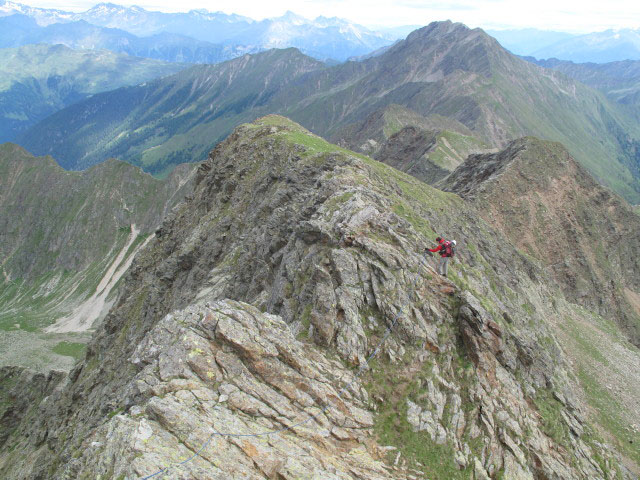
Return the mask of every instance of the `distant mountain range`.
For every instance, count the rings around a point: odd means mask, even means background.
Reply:
[[[497,39],[503,47],[515,54],[519,55],[528,56],[544,47],[548,47],[561,41],[567,40],[576,36],[576,35],[564,32],[542,30],[531,28],[524,29],[486,30],[487,33]]]
[[[106,48],[104,37],[122,36],[123,31],[135,36],[120,40],[116,51],[172,61],[185,61],[197,63],[214,63],[232,58],[235,52],[249,53],[271,48],[295,47],[308,55],[321,60],[344,61],[352,57],[361,57],[403,38],[420,26],[381,27],[375,30],[335,17],[318,17],[312,20],[304,18],[290,11],[282,16],[259,21],[243,16],[201,9],[178,13],[168,13],[147,10],[137,6],[128,7],[112,3],[100,3],[86,11],[77,13],[61,10],[36,8],[10,1],[0,0],[0,17],[18,14],[32,18],[39,27],[48,27],[60,24],[76,24],[61,42],[68,46],[78,45],[82,40],[73,37],[89,30],[84,23],[116,31],[93,30],[100,39],[98,48]],[[581,35],[564,32],[527,28],[523,29],[488,30],[505,48],[518,55],[529,55],[538,58],[557,58],[570,61],[603,63],[631,59],[640,59],[640,29],[609,30]],[[0,33],[8,27],[1,25]],[[44,36],[50,35],[51,30],[47,30]]]
[[[612,99],[622,104],[633,105],[640,107],[640,60],[628,60],[601,64],[593,63],[576,63],[555,59],[537,60],[533,57],[524,57],[525,59],[543,67],[559,71],[585,84],[602,91]]]
[[[640,198],[640,163],[636,155],[640,132],[637,121],[599,93],[563,75],[535,66],[508,53],[492,38],[480,30],[449,22],[434,22],[379,55],[360,62],[350,62],[329,68],[294,49],[270,51],[217,65],[196,67],[144,85],[96,95],[57,113],[30,129],[18,141],[37,154],[52,154],[67,168],[85,168],[112,156],[129,161],[155,173],[168,171],[175,164],[187,161],[198,161],[237,124],[267,113],[284,113],[323,137],[344,141],[354,149],[358,145],[341,135],[346,127],[362,122],[371,114],[393,104],[407,108],[425,118],[435,114],[457,121],[476,137],[478,146],[501,147],[514,138],[527,134],[563,142],[577,159],[601,181],[636,203]]]
[[[33,18],[20,14],[0,17],[0,48],[20,46],[41,43],[53,45],[60,44],[75,49],[109,50],[138,57],[144,57],[173,62],[196,63],[217,63],[237,57],[247,53],[254,53],[263,49],[259,47],[245,47],[237,45],[223,45],[197,40],[183,35],[165,32],[142,38],[120,29],[96,26],[83,20],[39,26]]]
[[[540,59],[556,58],[581,63],[586,62],[603,63],[626,60],[640,60],[640,29],[620,29],[586,34],[566,39],[531,52],[530,55]]]
[[[0,5],[0,17],[18,14],[30,17],[41,27],[52,27],[59,24],[72,24],[81,25],[85,22],[94,26],[123,31],[138,37],[152,37],[160,44],[168,33],[175,43],[176,36],[185,36],[208,44],[199,44],[200,50],[211,44],[244,46],[245,51],[257,51],[270,48],[296,47],[305,53],[316,58],[343,61],[353,56],[363,55],[389,44],[407,34],[407,28],[392,29],[379,33],[339,18],[319,17],[311,21],[290,12],[280,17],[257,21],[237,15],[228,15],[220,12],[214,13],[203,10],[195,10],[185,13],[165,13],[148,11],[139,7],[126,7],[109,3],[98,4],[86,12],[78,13],[33,8],[21,4],[3,1]],[[66,37],[65,44],[70,45],[71,40]],[[101,30],[94,30],[102,35],[107,35]],[[58,32],[65,31],[59,28]]]
[[[527,29],[497,30],[487,30],[487,32],[499,41],[506,48],[516,55],[530,56],[540,59],[547,59],[554,58],[581,63],[604,63],[627,60],[640,60],[640,29],[630,29],[610,30],[579,35],[562,32],[541,30],[529,28]]]
[[[53,9],[47,9],[34,7],[10,1],[0,0],[0,16],[7,16],[15,14],[22,14],[34,18],[39,25],[45,26],[50,24],[71,21],[74,14],[71,12],[65,12],[61,10]]]
[[[184,68],[183,64],[171,63],[119,54],[104,50],[98,51],[84,51],[72,50],[62,45],[30,45],[17,48],[0,49],[0,143],[11,140],[28,128],[53,113],[93,94],[116,89],[123,86],[137,84],[174,73]]]

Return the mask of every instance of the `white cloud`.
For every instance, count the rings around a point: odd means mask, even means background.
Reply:
[[[427,24],[432,21],[449,19],[462,22],[472,27],[495,28],[534,28],[575,32],[587,32],[604,30],[610,28],[640,28],[640,2],[629,0],[610,0],[606,2],[599,0],[453,0],[449,1],[439,0],[432,1],[416,0],[322,0],[271,0],[235,0],[231,2],[212,2],[204,0],[184,0],[178,3],[167,0],[139,0],[134,3],[149,10],[172,11],[184,11],[197,8],[240,14],[257,19],[279,16],[290,10],[308,18],[319,16],[342,17],[364,25],[381,25],[394,26],[412,24]],[[80,0],[43,0],[39,2],[26,1],[32,6],[66,9],[80,11],[90,8],[95,2]],[[123,1],[123,5],[132,5]]]

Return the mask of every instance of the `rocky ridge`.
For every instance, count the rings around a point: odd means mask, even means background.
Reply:
[[[640,439],[637,413],[640,409],[638,330],[639,326],[638,265],[639,218],[625,201],[596,183],[560,144],[544,142],[534,138],[524,138],[513,142],[499,154],[472,156],[442,183],[443,188],[457,192],[476,207],[480,215],[507,236],[520,250],[537,259],[555,281],[557,291],[561,291],[573,304],[585,306],[577,315],[551,317],[560,341],[580,381],[591,418],[608,437],[638,465],[639,458],[635,446]],[[492,248],[501,249],[499,242]]]
[[[491,151],[486,144],[478,139],[468,128],[458,121],[434,114],[424,117],[400,105],[390,105],[382,110],[372,113],[362,122],[347,126],[334,138],[335,143],[355,151],[363,153],[411,175],[428,184],[433,184],[447,176],[471,154]]]
[[[602,444],[586,419],[572,371],[556,341],[549,318],[576,315],[576,310],[548,286],[545,272],[503,239],[508,256],[486,247],[502,236],[456,196],[438,191],[390,167],[329,144],[282,117],[267,117],[236,129],[199,169],[194,193],[172,213],[132,265],[117,302],[90,343],[85,359],[40,404],[14,405],[0,422],[10,433],[3,438],[0,472],[5,478],[133,478],[151,475],[170,465],[163,478],[359,478],[599,478],[631,477],[608,447]],[[459,239],[461,263],[452,266],[453,283],[437,276],[422,254],[422,247],[436,232]],[[210,435],[216,432],[257,433],[289,427],[311,415],[315,419],[276,436],[234,438]],[[385,330],[397,320],[393,331],[363,375],[354,381],[354,370],[381,343]],[[20,381],[11,391],[16,398],[30,383]],[[198,450],[199,457],[177,466]]]
[[[523,138],[513,142],[504,150],[496,154],[472,155],[441,184],[445,188],[475,202],[484,218],[506,234],[517,247],[540,260],[552,275],[567,298],[605,316],[616,318],[636,345],[640,345],[640,271],[640,220],[624,200],[598,184],[571,156],[562,145],[531,138]]]

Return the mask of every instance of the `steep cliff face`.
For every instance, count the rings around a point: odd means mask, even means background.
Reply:
[[[85,268],[96,258],[106,253],[113,245],[120,229],[128,229],[134,223],[140,232],[149,233],[155,229],[165,214],[187,193],[186,184],[195,166],[184,165],[165,181],[160,181],[126,163],[112,159],[84,172],[70,172],[63,169],[50,157],[34,157],[16,144],[7,143],[0,146],[0,204],[2,208],[0,224],[4,236],[0,253],[3,259],[2,267],[5,278],[34,278],[54,269],[80,270]]]
[[[444,182],[445,188],[473,200],[484,218],[506,234],[517,247],[540,260],[552,275],[568,299],[606,316],[616,317],[636,345],[640,345],[640,221],[626,202],[598,184],[570,155],[562,145],[530,138],[513,141],[504,151],[496,154],[472,156]]]
[[[30,420],[11,423],[6,411],[2,423],[12,428],[3,440],[0,471],[4,478],[147,478],[162,469],[161,478],[396,479],[435,478],[622,478],[630,475],[587,422],[577,382],[554,335],[557,325],[582,315],[550,287],[544,271],[517,250],[456,195],[440,192],[390,167],[329,144],[282,117],[270,116],[240,127],[214,150],[198,172],[194,193],[171,213],[132,265],[117,302],[90,343],[85,359],[70,373],[68,382],[41,402],[13,407],[11,415]],[[460,262],[452,266],[452,282],[437,275],[421,251],[436,232],[459,239]],[[505,245],[501,252],[491,248],[497,238]]]
[[[391,105],[369,115],[364,121],[355,123],[346,127],[337,134],[334,139],[338,144],[370,156],[411,175],[428,184],[433,184],[447,176],[471,154],[493,151],[481,141],[465,126],[455,120],[435,114],[424,117],[411,110],[399,105]]]
[[[70,369],[74,360],[69,354],[69,341],[76,350],[87,341],[87,336],[68,333],[88,330],[94,321],[104,316],[113,301],[116,285],[132,259],[135,252],[146,241],[165,215],[191,188],[195,165],[180,165],[169,178],[161,181],[124,162],[109,160],[85,172],[70,172],[63,169],[50,157],[34,157],[17,145],[7,143],[0,146],[0,365],[18,364],[44,370],[55,367]]]

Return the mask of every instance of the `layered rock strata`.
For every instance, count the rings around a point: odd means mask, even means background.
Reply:
[[[547,318],[576,313],[550,286],[543,270],[512,246],[455,195],[440,192],[387,166],[329,144],[282,117],[267,117],[240,127],[214,150],[198,172],[194,193],[171,214],[132,265],[117,302],[90,343],[85,359],[72,370],[66,384],[38,403],[22,407],[24,421],[15,423],[1,447],[0,472],[5,478],[143,478],[161,471],[160,478],[382,479],[453,478],[573,478],[608,479],[625,474],[616,457],[597,437],[585,417],[573,377]],[[453,282],[438,276],[421,251],[436,231],[459,240],[460,262],[451,266]],[[504,252],[485,248],[498,238],[504,241]],[[379,352],[368,365],[366,359],[380,345]],[[395,324],[392,333],[381,346],[386,330]],[[279,435],[260,435],[278,429]]]

